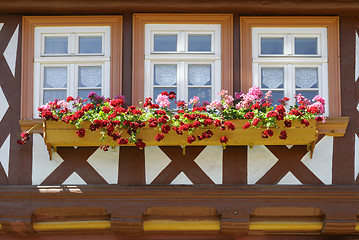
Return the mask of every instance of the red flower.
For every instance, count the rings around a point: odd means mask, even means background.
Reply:
[[[128,144],[128,139],[124,138],[119,138],[121,139],[118,139],[117,143],[120,145],[124,145]]]
[[[210,119],[208,118],[204,120],[204,125],[206,125],[207,126],[212,124],[214,122]]]
[[[224,123],[225,127],[226,125],[228,129],[231,130],[235,130],[235,126],[231,121],[227,121]]]
[[[202,124],[198,121],[194,121],[192,125],[193,125],[194,128],[196,128],[200,126]]]
[[[252,112],[248,112],[243,116],[247,119],[253,119],[254,115],[254,113]]]
[[[252,122],[252,123],[253,126],[257,126],[259,124],[260,120],[261,119],[255,118],[254,118]]]
[[[287,133],[284,129],[284,131],[281,131],[279,137],[281,139],[285,140],[287,137]]]
[[[273,132],[271,129],[266,129],[266,130],[262,132],[262,138],[265,138],[272,137],[274,133]]]
[[[22,132],[20,135],[23,140],[27,140],[28,142],[29,138],[29,133],[27,132]]]
[[[193,135],[189,136],[188,135],[187,141],[189,144],[193,143],[196,139],[197,138]]]
[[[66,100],[67,102],[74,101],[73,97],[69,96],[69,98],[68,96]]]
[[[104,151],[108,151],[109,145],[103,145],[105,146],[100,146],[100,149]]]
[[[164,134],[158,134],[155,136],[155,140],[159,142],[160,141],[163,139],[164,139]]]
[[[304,119],[302,119],[301,122],[301,124],[305,125],[305,127],[308,127],[310,124],[308,120]]]
[[[103,112],[108,113],[112,110],[108,107],[104,106],[102,109]]]
[[[268,118],[272,117],[277,118],[278,114],[277,112],[273,111],[269,111],[267,114],[267,118]]]
[[[256,104],[253,104],[251,108],[252,110],[256,110],[260,109],[260,104],[258,103],[254,103]]]
[[[284,123],[285,127],[289,128],[290,126],[291,128],[292,122],[291,120],[290,120],[285,120]]]
[[[148,122],[149,123],[149,127],[157,127],[158,123],[156,118],[150,118]]]
[[[82,129],[78,129],[76,132],[77,135],[81,138],[83,138],[85,135],[85,129],[81,128]]]
[[[243,126],[244,131],[245,130],[248,129],[251,125],[249,122],[246,122]]]
[[[324,118],[320,116],[318,116],[314,119],[318,122],[323,122]]]
[[[168,125],[162,125],[161,128],[162,133],[163,133],[167,134],[171,129],[172,128]]]
[[[222,136],[220,139],[220,143],[225,144],[228,142],[228,138],[226,136]]]
[[[178,101],[177,103],[177,107],[185,107],[185,102],[183,101]],[[184,113],[184,112],[182,109],[183,113]],[[180,111],[180,110],[179,109],[179,111]]]
[[[142,149],[146,147],[146,144],[141,140],[143,139],[138,139],[138,141],[136,143],[136,147],[139,147],[137,148]]]

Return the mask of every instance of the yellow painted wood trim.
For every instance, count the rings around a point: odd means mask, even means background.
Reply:
[[[328,136],[341,137],[343,137],[346,131],[348,123],[349,123],[349,117],[328,117],[324,123],[319,123],[318,126],[318,133],[320,134],[324,134]]]
[[[280,221],[263,221],[261,222],[250,222],[249,226],[249,230],[252,231],[318,231],[322,230],[323,226],[323,222],[313,221],[314,222],[293,221],[286,221],[288,222]]]
[[[186,221],[166,220],[148,220],[143,222],[143,227],[144,231],[219,231],[220,229],[220,221]]]
[[[64,230],[68,230],[89,229],[111,229],[111,224],[110,220],[101,220],[97,221],[68,221],[48,222],[34,222],[33,225],[33,229],[37,231],[43,231]]]
[[[355,228],[355,232],[359,232],[359,223],[357,223]]]
[[[3,229],[1,223],[0,226],[0,231],[4,230]]]

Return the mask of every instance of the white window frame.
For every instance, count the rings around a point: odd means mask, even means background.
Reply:
[[[284,95],[291,99],[288,105],[294,105],[295,103],[294,95],[296,90],[295,85],[295,68],[318,68],[318,89],[319,93],[326,101],[329,106],[328,79],[328,61],[327,38],[327,28],[323,27],[293,27],[289,28],[285,27],[252,27],[252,77],[253,85],[257,86],[261,86],[261,67],[284,67]],[[261,54],[260,43],[260,37],[283,37],[284,43],[283,54]],[[296,37],[317,38],[317,54],[295,54],[294,49],[294,40]],[[330,115],[328,109],[326,109],[326,115]]]
[[[37,108],[43,104],[44,68],[46,67],[67,66],[67,96],[78,97],[78,68],[81,66],[101,66],[102,70],[102,82],[101,87],[102,95],[106,97],[110,97],[111,44],[111,26],[71,26],[69,27],[35,27],[34,40],[34,74],[33,117],[38,119],[38,113]],[[46,36],[68,36],[68,54],[44,54]],[[78,52],[79,40],[80,36],[102,36],[102,52],[93,54],[93,53],[86,54]]]
[[[154,96],[154,64],[177,64],[177,85],[172,87],[177,88],[177,100],[183,100],[188,101],[188,74],[187,70],[189,64],[207,65],[211,65],[211,85],[207,85],[211,88],[211,100],[218,99],[217,93],[221,90],[221,24],[145,24],[145,52],[144,75],[144,94],[145,98],[148,97],[156,98],[158,96]],[[177,34],[177,51],[154,51],[154,34]],[[201,35],[211,35],[211,51],[188,51],[188,34]]]

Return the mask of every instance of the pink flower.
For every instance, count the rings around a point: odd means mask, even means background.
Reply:
[[[197,105],[195,104],[199,103],[200,100],[198,96],[195,96],[191,99],[190,100],[189,105],[194,104],[192,105]]]
[[[216,100],[213,100],[208,106],[210,107],[208,108],[213,108],[219,110],[223,110],[223,107],[220,101]]]
[[[170,106],[170,104],[169,97],[166,95],[159,94],[157,97],[157,99],[155,100],[158,105],[162,108],[169,108]]]

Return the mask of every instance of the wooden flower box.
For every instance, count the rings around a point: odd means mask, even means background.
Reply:
[[[193,135],[196,136],[209,129],[214,133],[213,137],[199,141],[197,140],[191,144],[187,143],[188,132],[184,132],[182,136],[171,130],[160,143],[155,140],[155,135],[162,132],[156,128],[151,128],[147,126],[141,129],[137,136],[138,139],[142,139],[148,146],[192,146],[215,145],[221,145],[219,140],[223,135],[229,139],[226,145],[247,145],[251,146],[256,145],[307,145],[312,151],[318,136],[316,120],[309,120],[310,124],[307,128],[298,121],[292,121],[292,127],[288,128],[284,128],[284,121],[277,121],[278,128],[272,128],[274,135],[268,138],[262,138],[262,133],[266,128],[260,127],[255,129],[251,127],[245,130],[242,127],[248,120],[234,120],[233,122],[236,126],[236,130],[227,130],[223,131],[213,126],[204,128],[197,129]],[[105,145],[114,146],[118,146],[117,142],[113,141],[111,137],[106,137],[104,141],[100,141],[101,135],[101,131],[91,131],[89,128],[91,122],[83,122],[82,126],[86,131],[84,138],[77,137],[75,126],[61,122],[49,121],[44,121],[43,127],[44,139],[49,150],[53,147],[78,146],[100,146]],[[279,138],[280,131],[286,130],[288,139],[284,140]],[[126,130],[120,131],[122,137],[128,137]],[[134,146],[133,142],[124,146]]]

